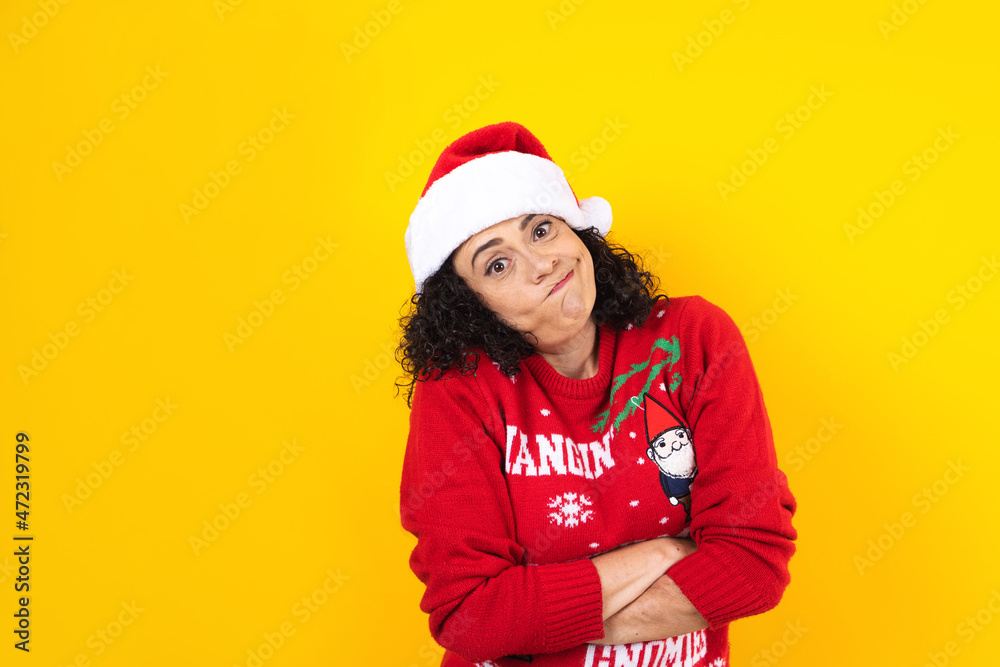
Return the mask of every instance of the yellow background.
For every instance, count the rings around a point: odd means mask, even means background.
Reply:
[[[647,255],[669,295],[699,294],[720,305],[744,328],[772,420],[777,451],[799,505],[792,581],[779,608],[731,625],[732,665],[926,664],[933,653],[950,665],[993,665],[1000,650],[996,565],[998,307],[1000,279],[972,281],[997,251],[997,8],[973,1],[803,3],[794,1],[437,3],[420,1],[327,3],[246,1],[154,3],[10,0],[0,7],[0,142],[1,460],[0,599],[3,665],[128,665],[240,665],[285,623],[294,631],[263,665],[433,665],[441,658],[418,604],[423,589],[406,563],[415,540],[399,526],[398,491],[409,409],[395,393],[394,331],[413,286],[401,236],[433,161],[446,143],[486,123],[518,120],[540,138],[580,196],[603,195],[614,209],[613,239]],[[17,431],[31,436],[31,653],[13,650],[13,458]],[[779,148],[724,200],[718,186],[771,137]],[[898,178],[906,189],[859,235],[844,230]],[[915,181],[903,170],[949,127],[954,140]],[[200,550],[190,543],[228,508],[241,497],[250,503]],[[133,601],[142,610],[111,644],[98,640]],[[266,312],[237,344],[228,339],[258,306]],[[58,167],[72,146],[86,153],[68,173]],[[780,289],[798,298],[782,313],[772,310]],[[796,112],[804,119],[789,137],[777,124]],[[79,504],[66,502],[89,477],[96,485]],[[897,538],[888,531],[906,511],[915,519]],[[147,430],[133,451],[121,439],[133,428]],[[957,285],[981,289],[958,308]],[[324,599],[303,621],[302,597]],[[249,159],[248,136],[271,140]],[[922,344],[901,364],[904,337]],[[813,86],[831,94],[806,111]],[[286,440],[302,449],[276,466]],[[936,329],[926,323],[942,308],[948,320]],[[87,149],[102,121],[114,127]],[[258,468],[281,471],[262,487]],[[601,145],[609,121],[622,130]],[[979,631],[959,626],[979,612]],[[808,629],[792,642],[787,623]],[[268,136],[275,109],[287,115]],[[945,478],[951,461],[969,469]],[[156,400],[177,405],[166,417]],[[824,418],[840,425],[831,439]]]

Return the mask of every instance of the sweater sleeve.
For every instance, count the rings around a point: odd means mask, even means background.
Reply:
[[[691,485],[691,513],[690,534],[698,549],[665,571],[713,629],[733,620],[765,612],[778,604],[790,580],[788,563],[795,551],[796,532],[791,523],[797,505],[783,472],[778,468],[771,427],[756,374],[739,328],[725,311],[697,295],[688,302],[680,320],[683,384],[692,388],[681,392],[681,404],[691,427],[698,471]]]
[[[401,525],[418,539],[408,563],[426,589],[419,607],[429,615],[430,633],[438,643],[472,663],[509,655],[557,652],[604,636],[602,588],[596,568],[588,558],[543,565],[523,563],[525,550],[515,539],[515,524],[504,471],[505,442],[497,442],[498,430],[490,428],[493,418],[476,379],[463,376],[417,382],[414,392],[400,492]]]

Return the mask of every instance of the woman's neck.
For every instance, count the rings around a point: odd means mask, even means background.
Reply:
[[[565,377],[573,379],[586,379],[596,376],[599,370],[600,362],[599,330],[593,318],[589,318],[586,325],[575,335],[557,348],[545,351],[537,351],[540,356],[551,365],[554,370]]]

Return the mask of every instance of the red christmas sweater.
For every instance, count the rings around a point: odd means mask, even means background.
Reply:
[[[742,335],[726,312],[698,295],[658,301],[643,326],[617,330],[607,324],[599,328],[599,372],[584,380],[563,377],[537,353],[523,360],[520,374],[508,378],[482,351],[476,374],[463,376],[453,370],[441,378],[416,383],[400,489],[401,525],[418,538],[409,565],[426,588],[419,607],[429,615],[430,634],[445,649],[444,666],[553,667],[723,667],[729,663],[728,623],[775,607],[789,582],[788,563],[795,550],[796,531],[791,523],[797,504],[777,463],[771,428],[760,387]],[[591,557],[623,545],[663,536],[690,536],[699,548],[665,571],[707,621],[710,628],[671,638],[617,645],[588,644],[603,637],[601,583]]]

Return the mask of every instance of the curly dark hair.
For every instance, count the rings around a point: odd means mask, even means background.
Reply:
[[[522,360],[534,352],[534,347],[526,337],[530,332],[522,334],[502,321],[453,269],[454,251],[438,270],[424,282],[422,290],[410,298],[411,312],[400,318],[402,337],[394,355],[406,374],[396,381],[396,396],[405,387],[407,404],[411,408],[415,382],[438,378],[447,370],[455,366],[462,375],[472,374],[478,366],[480,354],[473,348],[482,349],[510,378],[518,374]],[[658,299],[670,299],[666,294],[659,293],[659,279],[645,268],[642,257],[603,237],[594,226],[583,230],[572,229],[588,249],[593,259],[596,294],[593,316],[598,326],[606,322],[621,330],[629,324],[642,326]]]

